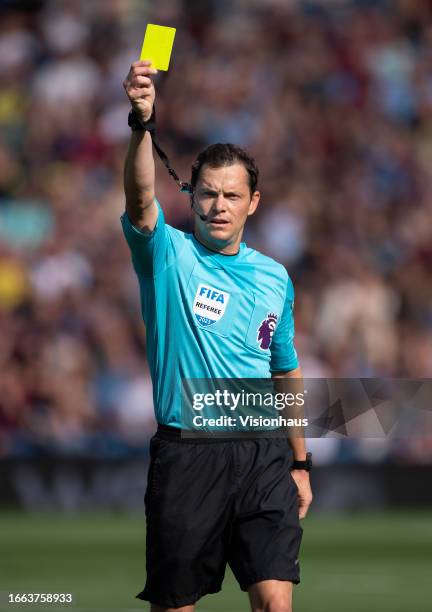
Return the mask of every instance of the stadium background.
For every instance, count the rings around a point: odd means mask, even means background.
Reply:
[[[157,79],[159,139],[185,180],[197,151],[212,141],[233,141],[254,153],[261,171],[262,204],[247,228],[247,243],[284,262],[296,287],[296,343],[305,377],[429,377],[432,364],[432,7],[430,0],[358,1],[219,0],[142,2],[131,0],[2,1],[0,7],[0,500],[1,549],[0,590],[76,591],[78,608],[140,609],[131,596],[142,587],[144,555],[142,505],[148,439],[154,427],[149,376],[145,363],[145,332],[141,322],[137,287],[118,219],[123,209],[122,170],[129,134],[126,120],[129,105],[121,85],[131,62],[139,55],[146,22],[178,27],[170,71]],[[314,509],[307,523],[303,560],[303,588],[296,590],[297,610],[401,610],[427,611],[431,598],[429,574],[432,553],[431,492],[432,438],[397,439],[311,440],[316,464]],[[186,229],[192,223],[188,205],[162,166],[158,166],[157,192],[170,222]],[[246,605],[229,577],[224,593],[204,600],[200,609],[237,611]]]

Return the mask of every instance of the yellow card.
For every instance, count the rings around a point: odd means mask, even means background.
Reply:
[[[152,24],[148,24],[146,28],[143,44],[141,52],[140,60],[151,60],[152,66],[157,69],[166,71],[168,70],[170,58],[176,31],[176,28],[161,26]]]

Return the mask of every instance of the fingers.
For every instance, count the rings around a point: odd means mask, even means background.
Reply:
[[[139,61],[133,62],[126,78],[123,83],[123,86],[128,96],[131,100],[152,94],[153,82],[149,75],[154,75],[158,72],[155,68],[151,67],[151,62],[147,60],[143,61]]]
[[[295,470],[291,470],[291,475],[295,484],[297,488],[298,510],[299,514],[299,518],[302,519],[306,517],[310,505],[311,505],[313,498],[310,482],[309,475],[307,472]]]
[[[148,77],[143,76],[139,75],[135,75],[131,77],[128,74],[128,76],[123,83],[123,86],[127,94],[130,99],[136,99],[143,96],[148,96],[154,94],[153,84],[152,80]]]
[[[298,496],[298,500],[299,518],[302,519],[306,517],[309,508],[312,502],[313,497],[311,492],[308,492],[307,494],[301,495]]]
[[[123,87],[128,91],[134,89],[151,89],[153,86],[153,81],[147,77],[139,76],[139,75],[132,78],[126,78],[123,82]]]
[[[299,518],[300,520],[305,518],[307,514],[310,504],[310,503],[308,504],[300,504],[299,507]]]
[[[132,67],[141,66],[151,66],[151,60],[137,60],[131,64]]]
[[[140,89],[126,90],[129,100],[133,101],[136,100],[149,98],[147,99],[152,100],[150,90],[147,88],[142,88]]]
[[[143,75],[150,74],[156,74],[158,73],[157,69],[152,67],[150,61],[146,60],[144,61],[137,61],[132,63],[129,73],[132,74],[139,74]]]
[[[152,81],[149,77],[138,75],[134,76],[133,77],[130,81],[131,86],[136,87],[150,87],[154,86]]]

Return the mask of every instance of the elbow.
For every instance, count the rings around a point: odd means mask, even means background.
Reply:
[[[132,222],[139,221],[146,215],[146,211],[152,206],[154,202],[155,196],[154,190],[146,190],[139,193],[130,194],[126,193],[126,206],[125,204],[126,211],[129,217]]]

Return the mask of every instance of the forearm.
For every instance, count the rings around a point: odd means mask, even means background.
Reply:
[[[304,389],[302,373],[300,367],[290,370],[291,371],[274,373],[272,376],[273,379],[290,379],[289,383],[281,381],[280,385],[286,393],[289,387],[289,392],[294,394],[295,398],[299,393],[304,395]],[[293,452],[293,456],[294,460],[302,461],[306,459],[306,446],[303,427],[297,427],[292,429],[288,437],[288,441]],[[297,406],[296,410],[295,418],[303,418],[303,406],[300,410]],[[290,409],[290,416],[292,417],[292,409]]]
[[[290,474],[294,480],[298,490],[299,519],[303,519],[306,515],[313,498],[308,470],[300,469],[293,469]],[[272,379],[285,379],[285,381],[281,380],[280,386],[286,391],[289,386],[289,393],[293,393],[296,398],[298,393],[302,393],[304,398],[304,390],[302,373],[299,367],[290,371],[273,373]],[[293,453],[293,461],[306,461],[306,446],[303,427],[297,427],[290,430],[288,437],[288,441]],[[302,419],[304,415],[304,405],[300,406],[296,405],[294,417]],[[293,416],[291,407],[288,416]],[[286,379],[290,379],[289,383],[286,383]]]
[[[293,459],[296,461],[302,461],[306,460],[306,447],[305,438],[297,436],[295,437],[289,436],[288,441],[293,452]]]
[[[136,131],[132,132],[124,167],[124,187],[126,199],[126,211],[133,224],[141,228],[146,225],[146,219],[152,211],[148,209],[156,205],[154,204],[155,186],[155,165],[153,156],[151,136],[148,131]]]

